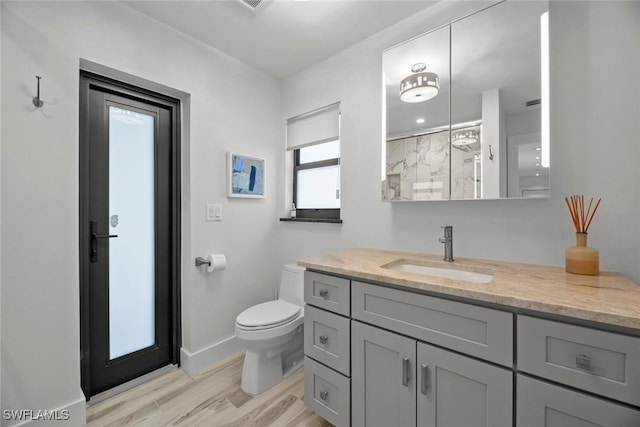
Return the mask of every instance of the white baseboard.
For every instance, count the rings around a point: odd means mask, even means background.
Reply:
[[[185,370],[188,374],[195,374],[229,357],[230,356],[243,350],[236,337],[236,335],[195,352],[191,353],[183,347],[181,350],[181,368]]]
[[[86,400],[84,395],[80,390],[80,395],[77,400],[74,401],[55,409],[49,410],[49,413],[53,413],[58,416],[58,420],[47,420],[39,419],[27,420],[10,425],[8,421],[3,420],[7,426],[24,427],[47,427],[49,426],[58,427],[62,426],[67,427],[81,427],[86,425]],[[34,417],[36,413],[34,410]]]

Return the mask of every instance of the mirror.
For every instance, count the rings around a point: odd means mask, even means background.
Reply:
[[[449,67],[450,31],[448,26],[421,36],[383,54],[383,67],[386,86],[386,168],[383,198],[387,200],[432,200],[449,198],[449,177],[450,153],[448,140],[449,132],[449,98],[450,76]],[[421,102],[404,102],[400,97],[400,86],[403,79],[413,74],[411,69],[417,64],[426,64],[425,72],[435,74],[438,78],[439,88],[437,94],[431,99]]]
[[[548,10],[548,2],[515,2],[508,1],[493,6],[392,48],[383,53],[384,102],[386,113],[382,186],[382,200],[396,201],[516,198],[529,197],[549,197],[549,168],[543,166],[543,153],[548,156],[548,146],[541,145],[542,137],[548,135],[548,121],[541,118],[541,15]]]

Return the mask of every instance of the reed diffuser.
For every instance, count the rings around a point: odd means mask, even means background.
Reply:
[[[598,200],[594,208],[592,197],[586,210],[585,209],[584,195],[574,195],[565,199],[573,222],[576,230],[576,245],[566,248],[566,271],[572,273],[586,275],[599,275],[599,254],[597,250],[591,247],[587,246],[587,232],[591,223],[600,204],[601,199]]]

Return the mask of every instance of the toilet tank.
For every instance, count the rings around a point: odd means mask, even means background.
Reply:
[[[279,291],[279,299],[281,299],[294,304],[302,306],[304,303],[304,274],[305,268],[294,264],[286,264],[283,269],[281,279]]]

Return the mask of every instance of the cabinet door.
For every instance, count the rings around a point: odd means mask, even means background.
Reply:
[[[517,427],[625,427],[640,426],[640,411],[571,390],[553,385],[521,375],[517,375]]]
[[[415,363],[416,341],[399,335],[357,322],[352,321],[352,427],[416,427],[416,422],[416,367]]]
[[[417,346],[417,407],[418,427],[511,427],[513,423],[513,375],[511,371],[419,342]]]

